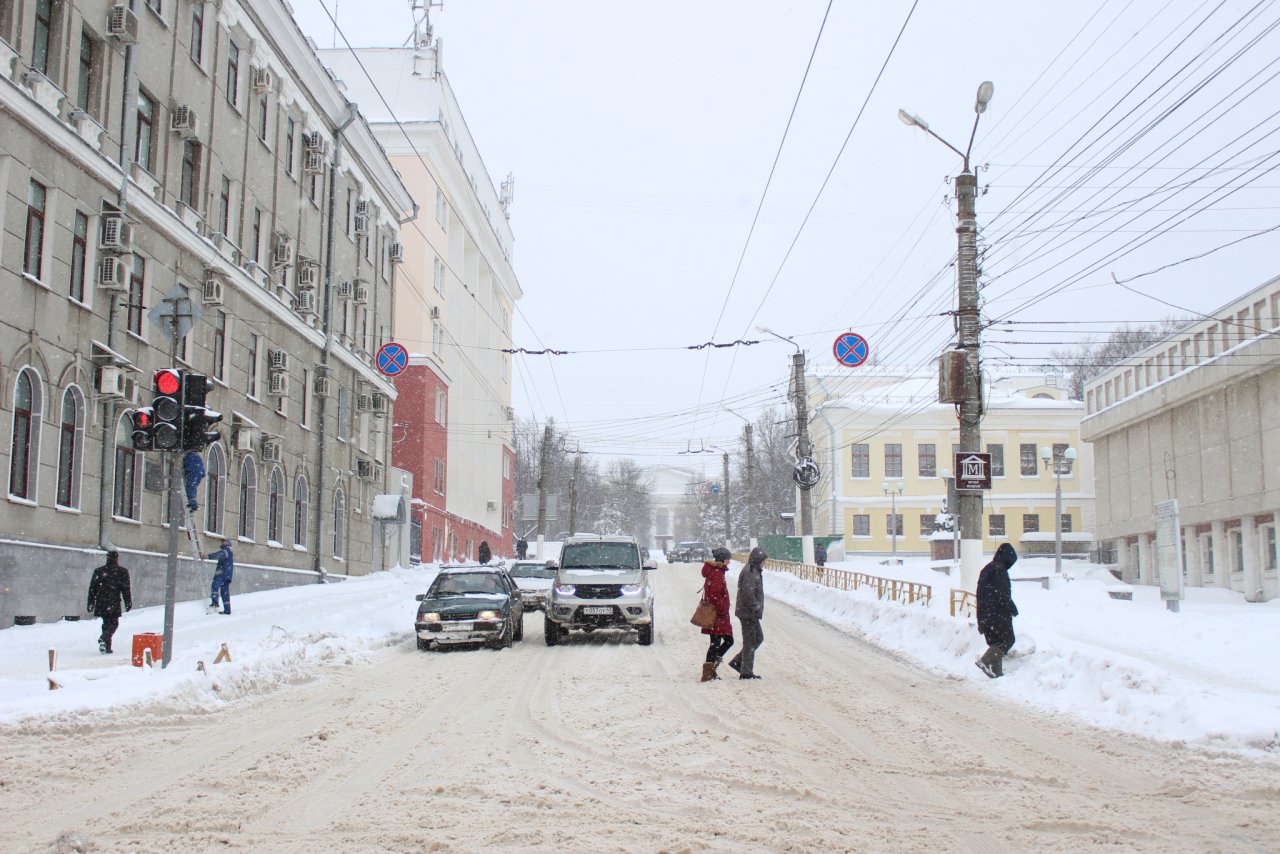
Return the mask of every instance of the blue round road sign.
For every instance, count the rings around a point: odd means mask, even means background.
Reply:
[[[858,367],[866,362],[870,354],[869,344],[860,334],[848,332],[840,335],[835,341],[833,347],[833,354],[838,363],[847,367]]]
[[[375,363],[378,371],[385,376],[395,376],[401,373],[408,367],[408,353],[403,346],[394,342],[382,346],[376,354]]]

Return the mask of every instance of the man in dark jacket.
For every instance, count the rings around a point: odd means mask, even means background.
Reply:
[[[185,491],[187,502],[188,510],[192,512],[198,510],[197,491],[199,486],[206,474],[206,470],[202,456],[197,451],[189,451],[183,456],[182,465]]]
[[[132,604],[130,579],[127,569],[118,564],[118,551],[113,549],[106,552],[106,563],[93,571],[88,591],[86,610],[102,620],[102,630],[99,640],[99,649],[102,654],[112,654],[112,638],[119,624],[122,600],[125,611],[131,610]]]
[[[517,558],[522,560],[526,558],[528,547],[528,542],[523,538],[519,538],[516,543],[516,548]]]
[[[486,541],[481,541],[478,550],[478,559],[480,564],[488,564],[492,557],[490,546]]]
[[[218,609],[220,597],[224,609],[219,613],[230,614],[230,588],[234,571],[234,557],[229,539],[224,539],[220,549],[208,555],[208,559],[217,561],[211,588],[211,608]]]
[[[757,547],[750,552],[747,565],[740,572],[738,582],[738,595],[735,613],[741,622],[743,638],[743,650],[729,662],[729,666],[740,674],[739,679],[758,679],[762,677],[754,673],[754,654],[764,640],[761,624],[763,607],[762,565],[768,556],[761,548]]]
[[[1012,545],[1006,542],[999,546],[991,562],[986,565],[981,572],[977,583],[976,594],[978,629],[990,646],[976,665],[991,678],[1002,677],[1002,660],[1015,642],[1012,618],[1018,615],[1018,610],[1011,597],[1011,584],[1008,571],[1017,561],[1017,555]]]

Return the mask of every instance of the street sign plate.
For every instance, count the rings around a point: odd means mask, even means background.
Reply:
[[[401,374],[408,366],[408,353],[403,346],[395,342],[391,342],[384,345],[377,351],[375,363],[377,370],[385,376],[391,377]]]
[[[148,314],[149,323],[161,331],[167,341],[173,338],[181,339],[187,335],[201,318],[202,310],[200,302],[191,298],[189,290],[180,283],[175,285],[157,304]]]
[[[966,452],[957,452],[954,456],[954,469],[956,473],[955,486],[956,490],[988,490],[992,487],[991,464],[991,457],[990,453]]]
[[[833,353],[837,362],[846,367],[858,367],[865,363],[869,357],[870,353],[869,345],[865,338],[855,332],[846,332],[837,337],[833,345]]]

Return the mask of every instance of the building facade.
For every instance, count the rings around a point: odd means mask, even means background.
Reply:
[[[960,433],[954,406],[937,403],[937,376],[879,367],[818,371],[806,374],[811,409],[810,436],[823,477],[812,493],[815,535],[841,535],[847,554],[927,554],[947,495]],[[1008,540],[1022,553],[1046,553],[1045,534],[1054,534],[1057,477],[1047,469],[1040,456],[1043,447],[1060,456],[1069,446],[1079,453],[1071,474],[1062,476],[1062,529],[1075,550],[1081,549],[1079,534],[1089,532],[1093,526],[1092,455],[1078,433],[1083,404],[1069,400],[1056,375],[1008,374],[989,379],[981,433],[983,450],[992,456],[992,489],[985,494],[982,537],[987,551]],[[1053,552],[1053,536],[1048,536],[1047,552]]]
[[[368,109],[373,132],[422,209],[420,216],[403,227],[404,255],[396,292],[395,335],[412,355],[405,379],[427,396],[397,410],[396,422],[407,432],[436,433],[443,424],[443,441],[393,444],[394,463],[414,473],[424,559],[475,559],[481,541],[487,541],[495,556],[514,553],[514,458],[512,393],[512,318],[522,292],[512,265],[513,236],[507,214],[510,187],[501,195],[494,187],[440,63],[439,45],[421,27],[413,39],[417,47],[321,51],[322,60],[333,68],[349,92]]]
[[[140,604],[154,604],[162,590],[168,540],[163,455],[133,450],[129,412],[150,402],[153,370],[175,366],[213,379],[208,405],[224,414],[220,440],[208,448],[194,524],[207,544],[228,536],[237,550],[237,589],[246,590],[369,571],[374,559],[370,501],[386,489],[393,387],[372,368],[373,353],[391,336],[400,222],[413,202],[367,125],[325,70],[282,1],[204,3],[164,0],[115,4],[101,0],[0,0],[0,290],[8,307],[0,321],[0,458],[8,483],[0,519],[1,622],[21,613],[48,620],[79,612],[88,571],[111,545],[133,571]],[[180,573],[180,596],[202,595],[199,563]],[[166,312],[190,325],[176,329],[155,316]]]
[[[1256,602],[1280,597],[1277,575],[1277,529],[1280,523],[1280,278],[1271,280],[1119,364],[1086,385],[1083,437],[1094,446],[1098,465],[1098,536],[1126,579],[1152,585],[1158,581],[1155,563],[1155,503],[1177,499],[1182,536],[1183,572],[1186,585],[1229,588]]]

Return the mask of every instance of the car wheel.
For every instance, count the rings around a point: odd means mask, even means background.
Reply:
[[[514,641],[518,642],[523,640],[523,611],[516,623],[513,638]]]
[[[511,637],[512,631],[509,623],[505,623],[501,637],[489,642],[490,649],[500,650],[511,646]]]
[[[417,646],[418,651],[426,651],[430,649],[430,641],[420,638],[416,638]]]
[[[544,616],[544,637],[546,646],[553,646],[557,645],[560,639],[560,630],[558,625],[548,617]]]
[[[654,635],[654,623],[652,622],[654,615],[651,608],[650,616],[651,622],[646,625],[642,625],[638,627],[638,644],[647,646],[652,644]]]
[[[511,648],[514,641],[515,630],[510,621],[506,625],[501,641],[501,648]]]

